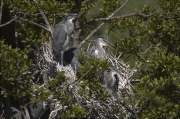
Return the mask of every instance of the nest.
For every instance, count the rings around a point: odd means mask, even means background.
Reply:
[[[112,53],[109,53],[109,62],[119,70],[119,76],[120,78],[118,87],[119,91],[118,94],[118,98],[111,97],[109,98],[104,102],[97,100],[96,99],[92,97],[88,97],[86,94],[80,95],[78,91],[81,87],[77,84],[82,82],[77,82],[76,72],[70,65],[68,66],[63,66],[53,60],[53,56],[51,44],[50,42],[43,42],[42,47],[42,56],[38,58],[41,71],[46,71],[46,75],[47,80],[50,78],[55,78],[58,72],[62,72],[62,71],[66,74],[64,75],[70,79],[66,81],[60,86],[65,90],[69,89],[68,90],[68,91],[73,97],[76,100],[75,105],[78,105],[83,107],[87,109],[88,111],[86,116],[89,117],[93,118],[94,112],[96,112],[96,118],[118,118],[122,116],[120,115],[124,115],[128,114],[129,110],[130,110],[131,106],[128,106],[128,109],[124,104],[124,98],[122,97],[121,90],[124,89],[128,89],[126,90],[128,94],[132,93],[132,87],[130,83],[130,81],[135,71],[128,68],[128,67],[120,58],[121,55],[117,56]],[[54,110],[51,111],[49,118],[53,118],[57,116],[59,110],[60,111],[64,110],[68,107],[66,106],[61,105],[60,101],[51,97],[50,100],[54,100],[53,104]],[[88,88],[87,86],[87,90],[91,90]],[[113,110],[116,109],[116,111]]]

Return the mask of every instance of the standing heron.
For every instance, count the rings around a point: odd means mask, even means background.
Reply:
[[[87,54],[86,54],[88,58],[90,57],[94,57],[92,56],[99,58],[107,59],[107,56],[105,47],[108,46],[115,47],[108,41],[107,37],[101,36],[102,37],[98,37],[95,42],[95,44],[91,46],[89,50],[87,52]]]
[[[119,80],[119,75],[118,71],[114,66],[113,68],[111,65],[110,70],[109,72],[105,72],[100,78],[100,82],[105,85],[106,90],[109,91],[110,91],[111,95],[115,96],[116,98],[117,95],[119,82],[120,78]]]
[[[65,50],[69,47],[69,43],[70,43],[71,36],[74,30],[74,26],[73,22],[74,18],[78,15],[76,14],[69,13],[71,14],[67,14],[63,20],[64,21],[62,21],[56,25],[54,31],[52,41],[52,46],[53,52],[55,56],[55,60],[58,62],[62,62],[60,63],[63,64],[63,54]]]

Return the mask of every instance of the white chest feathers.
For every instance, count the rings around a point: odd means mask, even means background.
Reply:
[[[98,56],[99,52],[96,48],[95,51],[95,56]]]

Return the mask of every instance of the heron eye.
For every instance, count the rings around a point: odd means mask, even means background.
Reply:
[[[107,46],[101,46],[105,49],[107,49]]]

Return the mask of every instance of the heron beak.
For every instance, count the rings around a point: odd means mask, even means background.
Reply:
[[[73,18],[77,18],[78,16],[78,14],[73,14],[72,16]]]
[[[115,48],[115,46],[111,44],[108,40],[104,40],[104,43],[108,46],[113,47],[111,48]]]
[[[72,20],[75,21],[76,21],[77,17],[78,19],[78,14],[73,14],[72,16]]]

